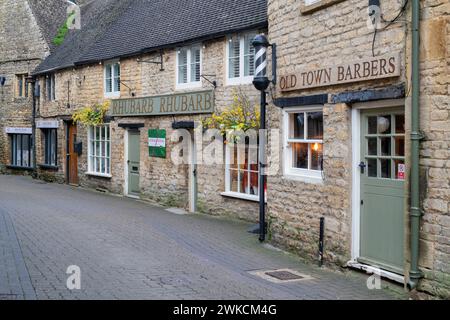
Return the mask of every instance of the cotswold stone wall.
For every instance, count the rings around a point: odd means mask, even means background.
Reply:
[[[27,1],[21,0],[2,0],[0,4],[0,76],[6,77],[6,81],[5,86],[0,87],[0,170],[5,169],[5,165],[10,164],[10,153],[9,138],[5,131],[5,127],[31,127],[31,89],[29,98],[20,98],[16,97],[16,74],[30,74],[40,62],[48,53],[49,49],[37,25]]]
[[[271,237],[275,243],[312,259],[318,259],[319,217],[325,217],[326,221],[325,260],[330,263],[344,264],[351,259],[352,195],[352,135],[351,106],[344,104],[326,104],[324,108],[324,166],[323,181],[319,183],[294,180],[283,175],[283,164],[277,174],[268,178],[268,211],[271,227]],[[342,1],[313,12],[301,14],[301,1],[283,0],[269,1],[269,40],[277,44],[278,76],[296,73],[303,69],[344,64],[353,61],[372,57],[373,31],[367,27],[367,1],[357,0]],[[338,93],[379,88],[406,83],[406,24],[399,22],[378,33],[373,50],[376,56],[399,52],[401,59],[401,77],[281,93],[278,88],[273,89],[275,98],[325,94],[331,96]],[[283,129],[283,118],[281,109],[271,104],[269,108],[269,127]],[[401,1],[383,1],[382,11],[387,19],[395,16],[401,7]],[[283,150],[278,154],[270,154],[271,158],[278,157],[283,160]]]
[[[423,210],[424,214],[421,230],[421,259],[420,264],[426,278],[420,283],[420,289],[447,299],[450,297],[450,2],[445,0],[437,1],[422,1],[421,28],[421,111],[420,115],[421,125],[425,138],[421,145],[421,175]]]
[[[123,194],[125,183],[125,161],[126,153],[124,146],[126,130],[117,125],[125,123],[144,123],[145,127],[140,129],[141,137],[141,186],[142,198],[170,207],[187,207],[188,191],[188,170],[186,165],[177,166],[171,161],[170,154],[177,143],[170,140],[172,133],[172,122],[177,121],[200,121],[209,115],[184,115],[186,116],[117,117],[111,120],[112,156],[111,178],[103,178],[86,175],[88,150],[87,141],[87,129],[78,124],[78,140],[83,142],[83,153],[78,159],[80,184],[85,187],[107,190],[112,193]],[[103,64],[95,64],[56,72],[56,101],[45,101],[45,85],[41,86],[41,98],[40,119],[62,119],[70,121],[73,111],[83,107],[105,101]],[[145,61],[156,61],[160,59],[159,54],[149,54],[121,60],[121,98],[140,97],[184,92],[176,89],[175,69],[176,65],[176,49],[164,50],[164,71],[160,71],[160,65],[145,63],[138,63],[137,59]],[[206,166],[198,165],[198,189],[199,211],[215,215],[229,215],[253,221],[257,220],[257,203],[224,197],[220,194],[225,191],[225,168],[221,165]],[[234,91],[239,90],[245,93],[254,104],[259,103],[259,95],[252,85],[226,86],[225,57],[227,41],[223,38],[203,43],[202,71],[211,81],[216,80],[218,85],[214,92],[216,110],[222,110],[229,106],[233,99]],[[167,129],[167,159],[149,157],[148,144],[148,129],[159,129]],[[64,177],[65,169],[65,123],[60,120],[59,137],[61,143],[59,147],[59,172],[41,170],[42,174]],[[202,79],[202,87],[184,91],[195,91],[213,89],[212,85]],[[37,156],[42,162],[43,156],[41,151]],[[45,83],[45,77],[41,77],[41,83]]]
[[[450,242],[449,235],[450,173],[449,169],[450,87],[450,27],[449,22],[450,4],[448,0],[432,1],[421,1],[421,129],[426,136],[421,145],[421,165],[422,207],[424,214],[421,227],[421,240],[420,267],[426,277],[420,282],[419,290],[445,298],[449,298]],[[326,217],[326,261],[342,264],[351,258],[351,223],[352,219],[351,200],[352,185],[351,144],[351,105],[324,105],[324,179],[322,184],[316,185],[289,180],[282,175],[281,168],[278,175],[269,178],[269,198],[268,203],[273,241],[302,254],[316,259],[320,216]],[[372,56],[373,32],[367,28],[367,1],[352,0],[342,1],[317,11],[301,14],[300,1],[284,0],[269,1],[269,39],[278,45],[278,71],[280,75],[294,73],[300,69],[343,63]],[[302,96],[312,94],[325,93],[331,95],[342,92],[374,89],[390,85],[405,84],[407,97],[411,95],[410,65],[411,36],[411,6],[408,5],[406,15],[386,29],[379,31],[375,41],[374,52],[376,56],[400,51],[402,68],[401,77],[388,80],[379,80],[307,90],[285,94],[276,90],[275,97]],[[393,19],[401,6],[402,1],[383,1],[381,10],[386,20]],[[409,206],[405,205],[405,269],[407,274],[409,266]],[[275,106],[270,106],[269,127],[282,127],[282,113]],[[410,148],[410,111],[411,101],[408,97],[405,104],[407,135],[406,150],[408,155]],[[406,200],[409,204],[408,185],[406,189]],[[409,169],[409,158],[405,162]],[[406,182],[409,176],[407,171]]]

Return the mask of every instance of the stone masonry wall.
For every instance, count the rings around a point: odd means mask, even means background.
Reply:
[[[421,127],[425,137],[421,145],[420,157],[423,209],[424,215],[422,219],[421,234],[421,257],[420,266],[425,275],[425,279],[420,283],[419,289],[446,299],[450,298],[450,1],[446,0],[430,1],[421,1],[422,8],[421,21],[421,111],[420,115]]]
[[[5,169],[6,165],[10,164],[10,147],[9,138],[5,131],[5,127],[26,127],[31,128],[31,90],[29,90],[29,97],[25,98],[18,98],[16,94],[16,75],[21,74],[28,74],[32,72],[40,62],[48,53],[49,49],[38,27],[27,1],[21,0],[2,0],[0,4],[0,76],[6,77],[6,81],[5,86],[0,87],[0,171]]]
[[[268,208],[271,226],[271,238],[275,243],[312,259],[317,259],[320,217],[326,217],[325,260],[330,263],[344,264],[351,259],[351,237],[352,214],[351,210],[352,180],[352,152],[351,141],[352,135],[351,106],[343,104],[329,104],[324,106],[324,168],[323,181],[319,183],[293,180],[283,175],[283,168],[281,164],[277,174],[268,178]],[[302,69],[330,65],[343,64],[350,61],[372,57],[373,31],[367,27],[367,1],[357,0],[342,1],[311,13],[301,14],[301,1],[285,0],[269,0],[269,40],[277,44],[278,76],[295,73]],[[374,52],[377,56],[399,51],[401,58],[401,77],[305,90],[287,94],[274,90],[276,98],[322,94],[334,94],[343,92],[373,89],[406,83],[406,27],[404,23],[395,23],[391,27],[379,32],[375,42]],[[269,108],[269,128],[280,128],[282,138],[283,120],[282,111],[271,104]],[[401,9],[401,1],[384,1],[381,7],[386,19],[392,18]],[[283,160],[283,150],[278,154],[270,154],[271,159],[277,156]]]
[[[83,154],[78,158],[80,185],[96,189],[104,189],[117,194],[124,194],[124,183],[125,157],[124,142],[126,129],[119,127],[118,123],[144,123],[145,127],[141,129],[141,186],[142,198],[167,206],[187,207],[188,170],[186,165],[175,166],[170,159],[170,155],[176,143],[169,140],[172,134],[172,122],[188,120],[201,121],[207,115],[188,115],[184,116],[130,117],[116,117],[111,123],[112,155],[112,179],[86,175],[87,167],[87,129],[78,124],[78,140],[83,142]],[[69,121],[74,110],[96,103],[101,103],[105,100],[103,92],[103,65],[98,64],[63,70],[56,73],[56,101],[45,101],[45,85],[41,86],[41,97],[40,120],[64,119]],[[149,54],[120,60],[121,68],[121,81],[129,87],[121,86],[121,98],[149,96],[179,92],[175,86],[175,74],[176,50],[168,49],[164,51],[164,71],[160,71],[160,66],[146,63],[138,63],[137,59],[146,61],[159,60],[159,54]],[[231,215],[248,220],[257,221],[258,203],[243,200],[227,198],[220,194],[225,191],[225,170],[223,165],[208,166],[198,165],[198,194],[200,211],[215,215]],[[226,39],[222,39],[203,42],[202,74],[208,74],[211,81],[216,80],[218,84],[215,94],[216,110],[222,110],[231,104],[235,90],[242,90],[254,104],[258,103],[259,95],[252,85],[228,86],[225,82],[225,67]],[[151,128],[167,129],[167,159],[149,158],[148,151],[147,131]],[[59,145],[60,158],[65,160],[65,131],[63,121],[61,123],[58,136],[63,145]],[[65,170],[65,161],[59,161],[59,172],[48,171],[44,174],[63,177]],[[190,89],[190,91],[213,89],[211,84],[203,79],[201,88]],[[43,153],[38,153],[38,161],[42,161]],[[45,84],[45,77],[41,77],[41,83]]]

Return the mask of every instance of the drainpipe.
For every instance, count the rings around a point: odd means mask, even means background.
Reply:
[[[411,192],[410,215],[410,236],[411,256],[409,278],[408,287],[414,290],[417,286],[422,274],[418,267],[419,253],[419,244],[420,222],[421,217],[420,200],[419,162],[420,140],[423,138],[420,132],[420,67],[420,36],[419,32],[420,22],[420,5],[419,0],[413,0],[412,3],[412,99],[411,122]]]
[[[36,80],[34,76],[28,76],[26,80],[30,85],[31,83],[32,101],[32,147],[33,151],[32,153],[33,165],[32,169],[33,167],[32,177],[36,179],[38,175],[37,172],[37,162],[36,164],[37,159],[36,152],[37,154],[36,145],[36,97],[35,90]]]

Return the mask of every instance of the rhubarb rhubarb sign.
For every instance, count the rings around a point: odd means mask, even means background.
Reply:
[[[345,64],[312,68],[303,69],[294,74],[282,76],[279,81],[280,90],[283,92],[299,90],[336,85],[357,82],[394,77],[400,76],[400,55],[397,53],[388,55],[350,62]]]

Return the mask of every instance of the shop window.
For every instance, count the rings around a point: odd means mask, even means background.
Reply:
[[[259,167],[258,163],[259,159],[258,148],[258,144],[252,144],[247,140],[245,144],[235,143],[237,144],[228,143],[226,147],[226,190],[225,195],[251,200],[258,201],[259,197]]]
[[[251,83],[253,79],[255,69],[254,62],[254,49],[252,42],[256,35],[255,31],[250,33],[229,36],[227,48],[227,84],[234,84]]]
[[[121,71],[120,68],[120,62],[115,62],[111,63],[106,63],[105,66],[104,76],[105,80],[105,97],[116,97],[120,96],[120,81],[121,83],[120,76]]]
[[[28,96],[28,92],[29,86],[26,80],[27,76],[27,74],[19,74],[21,75],[16,75],[16,84],[17,82],[16,89],[16,97],[19,98],[27,98]]]
[[[32,160],[33,162],[32,151],[33,153],[32,146],[32,135],[28,134],[10,134],[11,150],[11,165],[13,166],[27,168],[31,168],[33,165]]]
[[[57,166],[57,129],[43,129],[44,143],[44,164],[48,166]]]
[[[177,88],[182,89],[186,87],[197,87],[201,86],[201,46],[193,46],[191,47],[186,47],[178,49],[177,54]]]
[[[322,108],[295,108],[297,109],[286,110],[284,115],[285,137],[284,152],[285,170],[285,174],[289,176],[295,176],[300,177],[321,179],[323,168],[323,115]]]
[[[88,140],[88,165],[89,167],[88,174],[110,176],[111,172],[111,150],[110,129],[109,125],[104,125],[100,126],[93,126],[89,127]]]
[[[46,97],[48,101],[54,101],[56,97],[56,89],[55,87],[56,83],[55,74],[50,74],[52,75],[47,75],[46,80]]]

